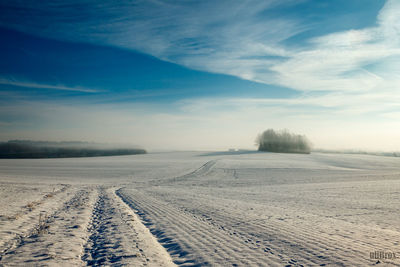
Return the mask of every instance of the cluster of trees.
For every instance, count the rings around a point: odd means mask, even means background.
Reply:
[[[303,135],[293,134],[286,130],[276,131],[272,129],[269,129],[258,135],[256,142],[259,151],[264,151],[284,153],[304,153],[309,154],[311,151],[311,144],[307,137]]]
[[[95,146],[94,144],[79,142],[60,142],[62,143],[24,141],[12,140],[4,143],[0,143],[0,158],[55,158],[78,157],[112,156],[119,155],[146,154],[146,150],[138,148],[116,148]]]

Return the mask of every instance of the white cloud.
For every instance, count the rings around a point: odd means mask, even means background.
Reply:
[[[310,40],[310,47],[291,56],[289,60],[274,65],[271,69],[277,72],[275,83],[302,91],[313,91],[358,92],[367,94],[380,91],[398,93],[399,87],[398,78],[391,74],[397,73],[399,69],[385,63],[391,58],[400,56],[400,46],[398,42],[400,36],[399,25],[400,4],[396,1],[389,0],[381,11],[378,18],[378,26],[359,30],[351,30],[318,37]],[[378,63],[382,68],[376,68],[372,71],[367,70],[368,66]]]
[[[400,43],[400,19],[399,21],[400,13],[400,2],[396,0],[388,0],[387,2],[381,11],[378,17],[378,21],[386,42],[389,46],[392,45],[398,46]]]

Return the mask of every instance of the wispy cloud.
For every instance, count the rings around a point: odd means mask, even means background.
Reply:
[[[191,68],[233,75],[252,80],[254,70],[261,69],[265,70],[276,62],[276,58],[266,58],[266,56],[281,57],[287,56],[287,51],[279,45],[280,42],[304,30],[305,26],[294,19],[265,16],[263,13],[274,8],[300,2],[291,0],[258,0],[236,1],[223,0],[219,1],[139,1],[119,3],[113,2],[73,1],[66,5],[61,2],[21,3],[13,1],[3,1],[0,7],[4,11],[0,20],[0,25],[43,36],[66,40],[107,44],[137,50],[154,56],[161,59],[181,64]],[[23,21],[30,21],[29,25]]]
[[[392,19],[400,12],[400,2],[389,0],[381,11],[377,20],[379,26],[358,30],[352,30],[330,34],[311,39],[309,47],[298,53],[294,54],[287,60],[274,65],[271,69],[277,73],[274,83],[302,91],[313,91],[360,92],[369,93],[377,90],[385,92],[390,91],[394,93],[398,90],[398,64],[389,63],[391,59],[400,59],[400,45],[399,41],[400,31],[400,21]]]
[[[111,2],[76,1],[66,5],[61,2],[45,3],[23,3],[5,0],[0,6],[3,10],[12,10],[12,12],[3,12],[0,25],[49,37],[67,40],[99,43],[117,46],[140,51],[162,59],[196,69],[232,75],[249,80],[288,87],[300,91],[362,91],[367,92],[378,89],[393,90],[399,80],[394,78],[398,66],[372,67],[400,55],[399,19],[400,5],[397,0],[388,0],[377,18],[377,26],[357,30],[353,29],[312,38],[304,44],[286,46],[282,43],[312,26],[302,23],[301,19],[288,16],[269,16],[264,13],[278,7],[298,4],[299,1],[287,0],[283,1],[273,0],[262,1],[252,0],[238,2],[224,1],[187,1],[183,2],[141,1],[119,3]],[[30,21],[29,25],[23,21]]]
[[[92,89],[80,87],[70,87],[62,85],[55,85],[39,83],[32,82],[26,81],[20,81],[12,79],[2,78],[0,78],[0,85],[8,85],[20,87],[30,88],[51,89],[56,90],[73,91],[89,93],[97,93],[102,92],[102,90]]]

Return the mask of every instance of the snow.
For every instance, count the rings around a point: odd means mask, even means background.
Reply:
[[[379,264],[400,266],[400,220],[398,214],[400,203],[400,159],[393,157],[314,153],[309,155],[264,153],[237,151],[228,153],[212,152],[169,152],[141,155],[91,158],[0,160],[0,265],[44,265],[49,266],[72,265],[185,266],[303,266],[354,265],[363,266]],[[396,259],[377,259],[370,256],[376,251],[396,254]]]

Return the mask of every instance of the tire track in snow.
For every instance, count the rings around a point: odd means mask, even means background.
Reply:
[[[153,180],[153,184],[159,185],[168,184],[184,181],[193,177],[203,176],[210,172],[210,171],[214,166],[217,163],[218,159],[214,159],[216,160],[212,160],[208,161],[198,168],[193,171],[180,176],[175,177],[167,179],[163,179],[156,182],[156,184]]]
[[[124,202],[115,195],[112,189],[99,188],[99,196],[94,206],[91,223],[88,229],[89,233],[88,241],[84,249],[84,254],[82,258],[88,266],[109,265],[148,266],[174,266],[168,254],[155,240],[144,226],[139,221],[133,211],[128,208]]]

